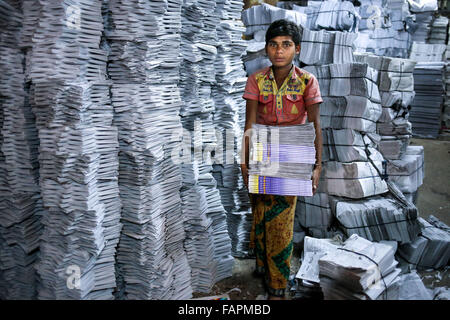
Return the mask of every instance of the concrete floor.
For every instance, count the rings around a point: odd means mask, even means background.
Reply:
[[[419,211],[419,215],[426,219],[430,214],[435,216],[443,222],[450,226],[450,137],[443,137],[438,140],[422,139],[412,139],[411,145],[420,145],[424,147],[425,159],[425,171],[424,184],[420,187],[416,204]]]
[[[425,158],[425,172],[424,183],[419,189],[417,204],[420,216],[426,219],[431,214],[435,216],[448,225],[450,224],[450,137],[442,137],[436,140],[424,139],[412,139],[411,145],[420,145],[424,146]],[[254,268],[255,260],[251,259],[235,259],[233,270],[233,276],[217,283],[213,288],[211,294],[195,294],[194,297],[223,294],[234,288],[239,288],[229,293],[232,300],[254,300],[260,295],[265,294],[261,279],[257,278],[252,275]],[[445,286],[450,286],[450,273],[448,269],[447,270],[435,272],[419,272],[425,285],[430,288]],[[291,274],[295,274],[298,270],[299,266],[299,258],[301,251],[298,247],[294,252],[291,264]]]

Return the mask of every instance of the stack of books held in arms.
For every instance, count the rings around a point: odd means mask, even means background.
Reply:
[[[312,123],[302,125],[284,126],[278,127],[274,126],[258,125],[254,125],[250,141],[249,193],[258,194],[289,195],[294,196],[312,196],[312,184],[311,177],[313,166],[315,162],[315,149],[314,145],[315,135],[314,127]]]

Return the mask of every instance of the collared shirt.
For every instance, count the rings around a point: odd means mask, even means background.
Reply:
[[[305,123],[307,115],[306,106],[317,104],[322,102],[319,85],[315,76],[310,73],[295,66],[293,66],[289,74],[280,88],[278,88],[275,79],[272,68],[268,67],[258,71],[253,74],[248,78],[243,99],[258,100],[258,106],[256,123],[268,125],[288,125],[301,124]]]

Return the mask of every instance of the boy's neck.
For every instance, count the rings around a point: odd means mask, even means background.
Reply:
[[[282,67],[278,67],[272,66],[273,73],[279,89],[281,85],[282,85],[286,78],[289,74],[293,66],[292,62],[290,65]]]

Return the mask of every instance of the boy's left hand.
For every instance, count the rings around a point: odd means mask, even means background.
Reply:
[[[318,188],[319,181],[320,179],[321,167],[317,166],[318,167],[315,167],[312,173],[312,189],[313,195],[315,194]]]

